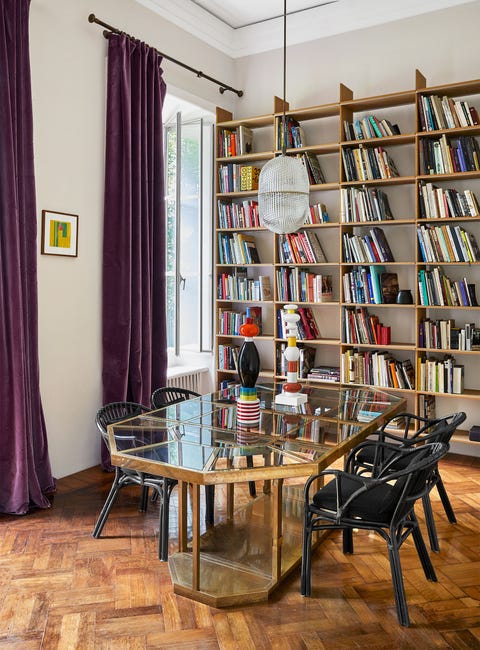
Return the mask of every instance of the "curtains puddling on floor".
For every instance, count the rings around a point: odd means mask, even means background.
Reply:
[[[103,403],[127,400],[149,405],[151,390],[166,384],[167,358],[165,302],[166,220],[165,216],[162,117],[162,109],[166,86],[162,77],[161,56],[153,49],[124,35],[111,34],[109,38],[108,59],[103,265]],[[102,445],[102,461],[105,468],[109,463],[107,449]]]
[[[46,433],[39,388],[37,282],[37,231],[34,172],[33,131],[29,51],[29,16],[30,0],[3,0],[0,4],[0,406],[0,513],[24,514],[34,507],[47,508],[51,504],[45,495],[56,488],[51,472]]]

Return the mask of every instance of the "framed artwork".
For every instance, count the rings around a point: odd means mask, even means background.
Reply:
[[[42,210],[41,254],[77,257],[78,249],[78,215],[56,212],[55,211]]]

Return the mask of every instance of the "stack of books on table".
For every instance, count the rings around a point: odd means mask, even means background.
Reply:
[[[307,379],[327,382],[338,383],[340,382],[340,367],[332,366],[319,366],[317,367],[313,367],[307,375]]]

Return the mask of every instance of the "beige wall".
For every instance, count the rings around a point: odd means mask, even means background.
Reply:
[[[214,78],[230,80],[234,73],[233,62],[224,55],[200,42],[131,0],[32,0],[30,18],[31,62],[34,113],[37,211],[39,227],[42,208],[79,214],[79,257],[75,259],[38,255],[40,365],[42,397],[48,431],[50,454],[54,476],[61,477],[99,463],[99,440],[94,423],[95,412],[101,404],[101,326],[100,313],[104,154],[105,80],[107,42],[98,26],[88,23],[87,18],[92,11],[100,19],[144,40],[158,49],[195,67],[199,65]],[[165,78],[170,89],[175,86],[187,100],[191,94],[199,96],[204,107],[214,107],[221,97],[216,86],[168,62],[164,63]]]
[[[281,52],[277,51],[233,61],[131,0],[33,0],[31,7],[31,61],[34,111],[37,211],[39,221],[42,208],[79,214],[79,257],[74,259],[39,256],[39,321],[41,386],[54,475],[61,477],[98,463],[99,445],[93,417],[101,402],[101,380],[100,313],[106,44],[101,28],[87,23],[89,13],[144,40],[159,49],[245,91],[245,97],[236,101],[236,116],[271,112],[273,94],[282,95]],[[415,67],[421,70],[431,85],[479,77],[480,43],[477,32],[480,15],[480,1],[450,10],[289,48],[287,94],[292,107],[337,101],[340,81],[352,89],[356,97],[413,88]],[[166,61],[165,76],[169,89],[210,109],[217,103],[230,110],[235,103],[233,94],[219,95],[217,87]]]

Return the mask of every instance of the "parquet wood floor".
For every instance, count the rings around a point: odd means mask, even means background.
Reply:
[[[173,594],[167,565],[157,560],[158,525],[157,504],[150,504],[147,515],[137,512],[139,489],[125,489],[116,503],[100,540],[92,539],[92,528],[113,478],[96,467],[60,480],[51,510],[36,511],[24,517],[0,516],[0,648],[27,650],[101,650],[188,649],[202,650],[343,649],[359,648],[380,649],[480,648],[480,459],[452,456],[442,462],[442,475],[459,521],[455,527],[448,523],[436,494],[433,499],[441,550],[432,557],[439,583],[426,582],[412,543],[408,540],[401,553],[412,627],[404,629],[397,624],[385,542],[364,532],[356,535],[354,556],[343,556],[339,534],[332,535],[314,555],[311,599],[299,596],[299,570],[292,574],[267,603],[227,609],[214,609]],[[172,531],[175,536],[175,494],[174,490],[171,517]],[[222,489],[217,490],[217,506],[221,515],[223,504]],[[239,499],[248,499],[248,486],[242,487]]]

